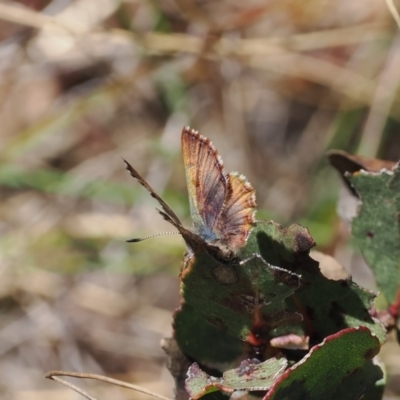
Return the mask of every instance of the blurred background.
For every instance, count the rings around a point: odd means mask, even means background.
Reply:
[[[337,148],[362,155],[398,161],[400,153],[400,34],[390,7],[400,8],[400,1],[288,0],[215,1],[197,0],[31,0],[0,1],[0,393],[1,399],[34,400],[82,398],[71,390],[42,378],[45,372],[55,369],[97,373],[143,385],[162,395],[172,396],[173,383],[165,366],[165,357],[158,342],[171,334],[171,311],[179,305],[179,269],[185,245],[178,235],[163,236],[135,244],[124,243],[129,238],[172,230],[155,211],[156,203],[125,171],[122,157],[127,159],[165,199],[187,226],[191,226],[180,146],[180,135],[183,125],[190,125],[212,140],[222,156],[227,171],[235,170],[245,174],[257,189],[258,219],[273,219],[285,225],[298,221],[309,228],[320,250],[336,257],[359,282],[373,288],[373,281],[362,268],[360,259],[335,211],[341,181],[325,159],[326,149]],[[381,352],[388,368],[389,382],[386,399],[400,399],[400,349],[390,341]],[[102,399],[140,399],[146,396],[104,384],[79,381],[79,385]]]

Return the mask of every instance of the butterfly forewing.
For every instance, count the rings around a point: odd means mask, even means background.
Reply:
[[[216,150],[208,139],[202,136],[197,132],[185,126],[182,132],[182,150],[190,202],[190,208],[195,232],[201,236],[206,240],[212,240],[218,238],[215,228],[221,215],[227,191],[227,180],[223,168],[223,164]]]

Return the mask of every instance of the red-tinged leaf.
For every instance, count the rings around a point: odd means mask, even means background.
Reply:
[[[257,360],[247,360],[243,361],[238,368],[226,371],[221,378],[213,377],[202,371],[197,363],[192,364],[188,371],[188,377],[185,384],[188,393],[192,399],[197,399],[209,393],[219,390],[225,393],[230,394],[237,390],[260,391],[265,391],[269,389],[277,378],[282,375],[287,366],[287,361],[283,358],[280,359],[272,358],[262,363]]]
[[[382,377],[381,373],[372,374],[369,367],[359,376],[355,375],[355,381],[360,382],[358,397],[348,397],[341,389],[342,384],[348,385],[352,383],[352,374],[368,365],[372,359],[380,351],[380,344],[378,338],[371,334],[370,330],[364,327],[358,328],[348,328],[328,337],[320,344],[313,347],[307,356],[287,370],[280,376],[264,398],[264,400],[306,400],[339,399],[334,395],[340,391],[343,395],[342,400],[358,399],[366,389],[374,386],[376,381]]]

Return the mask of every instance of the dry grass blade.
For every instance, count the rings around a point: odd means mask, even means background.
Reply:
[[[386,1],[388,8],[392,15],[399,28],[400,28],[400,16],[393,2],[393,0],[386,0]]]
[[[59,378],[59,376],[67,376],[76,378],[91,379],[97,380],[103,382],[110,383],[115,385],[133,390],[138,392],[143,393],[161,400],[173,400],[171,399],[145,389],[139,386],[118,380],[104,376],[95,374],[86,373],[82,373],[67,371],[61,371],[55,370],[49,372],[45,374],[45,378],[51,379],[56,381],[64,385],[69,387],[78,393],[90,400],[98,400],[85,392],[74,385],[64,380]]]
[[[371,40],[383,39],[389,37],[383,25],[368,23],[349,28],[340,28],[321,31],[297,34],[286,37],[250,38],[240,39],[223,38],[215,42],[213,50],[218,56],[229,55],[233,55],[241,57],[276,54],[290,52],[312,51],[329,47],[334,47],[352,45]],[[148,50],[168,53],[185,52],[192,54],[200,54],[204,49],[204,39],[191,35],[179,33],[168,33],[148,32],[143,38],[142,45]]]
[[[50,376],[48,377],[46,373],[46,377],[50,379],[58,382],[70,388],[81,395],[89,400],[98,400],[98,399],[90,395],[89,394],[73,384],[67,381],[56,376]]]
[[[381,135],[387,123],[387,116],[392,114],[392,109],[398,109],[394,105],[398,100],[398,89],[399,81],[398,72],[400,65],[400,55],[398,51],[400,43],[400,36],[396,35],[389,51],[381,73],[376,82],[377,83],[375,92],[372,97],[371,106],[363,131],[363,139],[359,150],[360,154],[370,157],[376,157],[378,153],[381,142]]]
[[[45,25],[51,23],[55,23],[55,21],[52,17],[32,10],[28,8],[22,7],[18,7],[7,4],[0,4],[0,19],[27,26],[40,29]]]
[[[374,96],[376,89],[376,82],[352,70],[315,56],[305,54],[301,51],[311,51],[323,48],[354,44],[374,38],[376,40],[378,36],[374,36],[370,30],[375,29],[375,35],[382,34],[381,38],[384,38],[382,28],[378,25],[366,24],[355,28],[335,29],[329,31],[298,34],[288,38],[248,39],[234,40],[223,38],[215,43],[212,52],[201,54],[204,59],[218,61],[221,57],[234,56],[241,57],[243,63],[253,68],[302,79],[324,85],[354,101],[359,105],[369,105]],[[148,50],[163,53],[187,52],[189,54],[200,54],[203,48],[203,39],[183,34],[161,34],[152,32],[145,35],[142,45]],[[387,95],[393,92],[392,85],[384,85],[379,89]],[[388,110],[382,109],[377,105],[377,111],[387,115]],[[398,120],[398,114],[389,110],[390,115]],[[393,102],[398,103],[398,94],[394,93]],[[272,55],[266,59],[265,55]]]

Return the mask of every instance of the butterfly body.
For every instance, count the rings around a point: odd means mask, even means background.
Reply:
[[[191,128],[185,127],[182,132],[182,151],[189,197],[191,217],[193,222],[193,232],[183,227],[179,219],[169,207],[141,176],[125,161],[128,169],[133,177],[139,181],[161,205],[162,210],[158,210],[164,218],[177,228],[192,254],[201,246],[218,257],[231,258],[239,248],[244,246],[255,223],[255,190],[243,175],[235,173],[225,174],[222,160],[217,151],[209,140]]]

